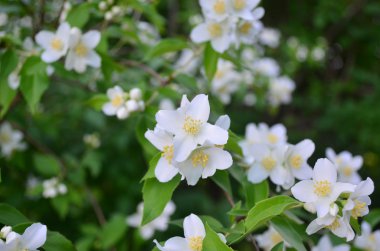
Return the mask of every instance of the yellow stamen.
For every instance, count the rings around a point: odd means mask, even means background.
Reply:
[[[88,53],[88,49],[84,44],[80,42],[75,48],[74,50],[77,55],[81,57],[85,57]]]
[[[121,106],[124,101],[123,97],[121,96],[123,95],[116,95],[111,101],[112,106],[117,107]]]
[[[296,169],[299,169],[301,166],[303,162],[303,158],[299,155],[295,155],[291,157],[290,162],[291,166]]]
[[[223,30],[221,25],[217,23],[213,23],[208,25],[208,30],[211,36],[215,38],[215,37],[219,37],[221,36],[223,32],[222,32]]]
[[[172,161],[174,154],[174,146],[172,145],[168,145],[163,147],[163,152],[162,150],[161,156],[165,158],[171,165]]]
[[[272,133],[270,133],[267,137],[269,142],[272,144],[273,144],[277,143],[279,139],[278,140],[278,136]]]
[[[282,236],[278,233],[276,232],[274,233],[270,236],[270,237],[272,241],[272,244],[275,245],[278,243],[282,242],[283,240]]]
[[[203,245],[203,238],[201,236],[197,236],[195,237],[190,237],[189,240],[189,246],[192,251],[202,251]]]
[[[363,216],[364,211],[366,207],[366,203],[358,200],[356,200],[354,201],[355,205],[354,208],[352,210],[352,216],[355,220],[356,219],[359,217]]]
[[[244,22],[239,28],[239,32],[243,34],[248,34],[252,28],[252,24],[248,22]]]
[[[201,128],[202,122],[201,120],[197,120],[192,118],[193,117],[187,116],[186,115],[184,126],[183,124],[183,128],[186,133],[194,136],[198,134]]]
[[[54,38],[51,42],[50,44],[53,49],[57,51],[61,51],[63,48],[63,42],[58,38]]]
[[[270,171],[275,167],[277,162],[276,161],[276,160],[271,157],[267,157],[263,158],[261,162],[262,162],[262,164],[266,170]]]
[[[215,12],[216,13],[220,15],[225,13],[226,11],[225,1],[223,0],[217,0],[214,5],[213,8]]]
[[[210,157],[201,150],[198,150],[193,154],[191,158],[193,167],[196,167],[200,165],[204,168],[205,168],[208,162],[209,158]]]
[[[325,180],[323,181],[316,181],[314,184],[314,193],[320,197],[325,197],[331,194],[331,183],[329,181]]]
[[[348,177],[352,176],[353,172],[353,170],[350,166],[346,166],[342,168],[342,171],[343,175]]]
[[[331,230],[335,230],[341,226],[341,225],[338,219],[335,219],[333,223],[330,225],[326,227]]]
[[[246,1],[244,0],[234,0],[233,3],[234,8],[239,11],[245,8],[246,4]]]
[[[0,136],[0,143],[1,143],[5,144],[10,142],[11,140],[11,135],[7,133],[1,133]]]

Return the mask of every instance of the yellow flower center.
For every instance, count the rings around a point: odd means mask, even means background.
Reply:
[[[194,153],[191,158],[193,167],[196,167],[200,165],[204,168],[205,168],[208,162],[209,158],[209,156],[208,155],[203,152],[205,151],[199,150]]]
[[[224,75],[224,72],[220,70],[218,70],[215,74],[215,79],[222,79]]]
[[[352,210],[352,216],[355,220],[356,219],[359,217],[363,216],[364,211],[366,206],[366,203],[361,201],[356,200],[354,201],[355,205],[354,208]]]
[[[223,0],[217,0],[214,5],[213,8],[216,14],[224,14],[226,12],[226,8],[225,1]]]
[[[163,152],[162,150],[161,156],[165,158],[171,165],[172,161],[174,154],[174,146],[172,145],[168,145],[163,147]]]
[[[243,34],[248,34],[252,28],[252,24],[248,22],[244,22],[239,28],[239,32]]]
[[[186,133],[194,136],[198,134],[200,131],[202,123],[202,121],[200,120],[193,119],[192,117],[188,116],[186,116],[184,126],[183,124],[183,128]]]
[[[202,251],[203,243],[203,238],[200,236],[196,236],[198,237],[190,237],[189,240],[189,246],[192,251]]]
[[[273,144],[277,143],[279,139],[278,140],[278,136],[272,133],[270,133],[267,137],[268,141],[272,144]]]
[[[272,241],[272,245],[275,245],[283,241],[283,239],[281,235],[278,233],[277,232],[273,233],[270,237],[271,241]]]
[[[1,143],[5,144],[10,142],[11,140],[11,135],[7,133],[0,133],[0,143]]]
[[[213,23],[208,26],[208,30],[211,36],[215,38],[215,37],[219,37],[221,36],[223,32],[222,32],[223,30],[221,25],[217,23]]]
[[[50,44],[51,46],[54,50],[59,51],[63,49],[63,42],[58,38],[54,38],[51,42]]]
[[[243,9],[243,7],[244,9],[246,5],[246,1],[244,0],[234,0],[233,3],[234,8],[239,11]]]
[[[121,106],[124,101],[123,97],[121,96],[123,95],[118,94],[120,95],[115,95],[115,96],[111,101],[112,106],[117,107]]]
[[[299,155],[295,155],[291,157],[290,162],[291,166],[296,169],[299,169],[301,166],[303,162],[303,158]]]
[[[329,195],[330,195],[331,191],[331,183],[329,181],[325,180],[323,181],[316,181],[314,184],[314,193],[320,197],[325,197]]]
[[[262,164],[266,170],[270,171],[275,167],[277,162],[276,161],[276,160],[271,157],[266,157],[262,159]]]
[[[75,48],[74,50],[77,55],[81,57],[83,57],[87,55],[88,53],[88,49],[81,41]]]
[[[350,166],[346,166],[342,168],[342,171],[343,175],[348,177],[352,176],[353,172],[353,170]]]
[[[338,219],[335,219],[333,223],[330,225],[326,227],[331,230],[335,230],[341,226],[341,225]]]

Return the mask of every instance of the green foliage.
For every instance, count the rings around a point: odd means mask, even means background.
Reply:
[[[16,94],[16,91],[10,88],[8,84],[8,78],[12,71],[16,69],[18,62],[17,54],[12,50],[10,49],[0,55],[0,70],[1,68],[0,75],[0,109],[1,107],[0,114],[0,118],[5,115],[5,114],[8,110]]]
[[[101,240],[104,249],[108,249],[110,248],[118,242],[124,235],[127,229],[127,227],[125,223],[125,219],[123,216],[119,215],[115,215],[108,221],[106,225],[104,225],[102,229]]]
[[[222,242],[222,241],[218,235],[214,230],[213,231],[207,222],[205,225],[206,232],[206,236],[203,241],[203,249],[201,250],[208,251],[216,251],[214,250],[223,251],[233,251],[233,249],[232,249]]]
[[[70,11],[66,19],[67,19],[67,21],[70,25],[75,27],[82,28],[88,21],[90,17],[90,12],[91,4],[87,3],[82,3],[84,4],[77,5]]]
[[[58,161],[53,157],[49,155],[38,154],[34,154],[34,165],[36,169],[42,176],[47,177],[51,177],[56,176],[59,174],[60,170],[60,165]]]
[[[298,226],[293,222],[283,216],[277,216],[273,218],[272,217],[271,222],[272,224],[278,233],[283,237],[285,241],[291,245],[291,247],[292,247],[299,251],[305,251],[307,250],[303,244],[303,236],[305,232],[305,228],[301,227],[301,231],[297,231],[299,230],[299,226]]]
[[[187,42],[180,39],[163,39],[156,45],[150,49],[147,53],[145,57],[146,60],[150,60],[153,58],[161,56],[167,53],[180,51],[181,50],[188,47],[188,46]]]
[[[217,70],[217,66],[219,57],[219,55],[212,47],[210,43],[207,43],[204,53],[204,67],[206,75],[209,81],[211,81],[214,77],[215,74]]]

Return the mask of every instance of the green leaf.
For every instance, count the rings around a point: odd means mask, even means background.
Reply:
[[[226,171],[222,170],[218,170],[211,178],[216,184],[231,196],[233,195],[232,192],[229,176],[229,173]]]
[[[204,53],[204,66],[206,75],[209,81],[211,81],[213,78],[217,70],[217,66],[219,57],[219,55],[212,47],[210,43],[207,43]]]
[[[46,177],[51,177],[56,176],[59,174],[60,170],[60,165],[58,161],[53,157],[48,155],[39,154],[35,154],[33,159],[34,161],[34,165],[37,171],[42,175]]]
[[[242,139],[230,130],[229,131],[229,136],[227,144],[225,145],[225,149],[231,152],[241,156],[243,155],[241,147],[240,148],[239,143]]]
[[[294,226],[295,223],[290,221],[286,217],[282,216],[279,216],[272,218],[271,222],[273,226],[276,230],[284,239],[284,240],[297,250],[300,251],[306,251],[306,249],[304,245],[303,244],[303,239],[301,234],[297,231],[297,227]]]
[[[358,222],[358,220],[353,218],[352,216],[350,219],[350,224],[355,231],[357,235],[361,235],[361,227]]]
[[[16,53],[12,50],[7,50],[6,52],[0,55],[0,109],[1,107],[0,114],[0,118],[5,115],[9,108],[17,92],[17,91],[10,88],[8,84],[8,77],[12,71],[16,69],[18,62],[18,58]]]
[[[157,149],[144,137],[147,128],[153,128],[155,123],[155,122],[151,117],[147,116],[141,116],[137,123],[136,128],[136,135],[137,139],[142,147],[144,151],[145,158],[148,160],[152,159],[157,153]]]
[[[58,232],[48,231],[47,235],[47,239],[44,245],[43,244],[43,249],[46,251],[76,251],[76,249],[71,242]]]
[[[164,39],[162,40],[156,45],[148,51],[145,57],[145,60],[149,60],[153,58],[157,57],[170,52],[176,52],[188,47],[188,46],[187,42],[181,39],[175,38],[167,38],[169,39]]]
[[[89,19],[90,15],[90,4],[86,3],[82,3],[75,6],[74,6],[68,14],[66,20],[70,25],[76,27],[81,28],[86,24]]]
[[[267,179],[262,182],[257,184],[253,184],[249,182],[248,181],[244,182],[244,188],[246,200],[246,205],[248,208],[252,208],[256,203],[265,199],[268,198],[269,194],[269,185]]]
[[[284,242],[280,242],[282,243],[279,243],[270,250],[272,251],[283,251],[284,249]]]
[[[28,104],[32,112],[35,112],[37,105],[46,89],[47,89],[49,84],[48,77],[46,71],[46,65],[39,57],[33,56],[27,59],[24,64],[21,70],[20,89]]]
[[[99,174],[101,170],[102,165],[101,161],[101,157],[97,152],[93,151],[87,151],[82,160],[81,163],[82,166],[88,168],[91,173],[91,174],[93,177],[97,177]]]
[[[149,164],[149,168],[147,172],[144,176],[141,181],[143,181],[150,178],[155,178],[155,169],[160,158],[161,158],[162,154],[163,153],[159,152],[150,160]]]
[[[116,215],[111,218],[111,220],[104,225],[102,231],[101,235],[101,239],[102,245],[104,249],[108,249],[122,239],[127,229],[127,225],[125,222],[125,217],[124,217],[120,215]]]
[[[66,217],[66,216],[69,210],[69,200],[68,196],[64,195],[62,196],[58,196],[51,199],[51,201],[52,205],[62,220],[63,219]]]
[[[203,241],[203,251],[234,251],[224,243],[223,242],[215,231],[210,227],[208,223],[205,224],[206,235]]]
[[[31,221],[27,218],[21,213],[16,209],[6,204],[1,203],[0,206],[0,223],[6,225],[12,226],[30,222]]]
[[[104,94],[99,94],[92,96],[90,99],[85,102],[85,104],[89,106],[98,111],[101,111],[104,104],[108,102],[109,100],[109,98]]]
[[[144,184],[142,192],[143,194],[144,208],[143,213],[142,226],[150,222],[159,216],[160,216],[168,202],[170,201],[173,193],[176,188],[180,182],[180,178],[178,175],[170,181],[166,183],[160,183],[157,179],[153,178],[148,179],[144,181]]]
[[[371,209],[370,213],[366,216],[365,217],[365,221],[369,223],[373,229],[376,225],[380,223],[380,209]]]

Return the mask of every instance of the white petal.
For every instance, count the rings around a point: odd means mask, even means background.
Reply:
[[[291,191],[294,197],[298,200],[304,202],[312,202],[316,201],[317,197],[314,193],[314,182],[310,180],[305,180],[301,181],[296,184],[291,189]]]
[[[126,221],[129,226],[135,227],[139,227],[141,226],[142,218],[142,214],[139,214],[137,213],[132,215],[126,218],[128,219]]]
[[[184,234],[186,238],[187,239],[193,237],[204,237],[205,235],[205,229],[203,223],[199,217],[193,214],[191,214],[184,219],[183,228],[184,226]]]
[[[191,101],[189,107],[188,105],[187,115],[191,116],[191,118],[195,119],[200,120],[203,122],[207,122],[209,118],[210,112],[210,105],[208,100],[208,96],[203,94],[199,94]]]
[[[256,184],[259,183],[268,178],[269,174],[266,170],[259,165],[260,164],[255,163],[248,171],[247,176],[248,174],[248,180],[252,183]]]
[[[51,63],[56,61],[62,57],[64,55],[60,52],[59,52],[51,50],[47,50],[42,53],[41,58],[44,62],[49,63]]]
[[[225,130],[229,130],[231,122],[230,117],[227,115],[223,115],[219,117],[216,122],[215,125],[220,127]]]
[[[155,240],[154,241],[158,249],[162,251],[191,251],[185,238],[181,237],[173,237],[168,240],[165,243],[163,247]]]
[[[82,41],[88,48],[92,49],[96,47],[100,41],[101,37],[100,32],[93,30],[91,30],[87,32],[82,36]]]
[[[159,127],[164,129],[174,134],[175,134],[180,131],[182,131],[182,126],[184,122],[184,118],[182,114],[178,111],[164,110],[160,110],[162,111],[157,112],[156,117],[155,115]]]
[[[277,185],[283,185],[287,176],[287,172],[283,167],[279,166],[276,166],[270,173],[270,178],[273,183]]]
[[[173,157],[175,161],[180,162],[181,162],[187,159],[193,150],[197,147],[197,143],[192,136],[186,136],[184,137],[175,137],[174,140],[174,155]]]
[[[46,31],[40,31],[36,36],[35,38],[37,43],[42,47],[46,49],[50,47],[50,44],[55,35],[54,33]]]
[[[161,182],[167,182],[171,180],[178,172],[178,169],[169,163],[165,158],[161,157],[159,160],[155,169],[155,175],[157,179]]]
[[[230,153],[220,148],[215,147],[207,149],[203,152],[209,155],[209,157],[208,164],[206,164],[212,168],[220,170],[224,170],[228,168],[232,165],[232,157]]]
[[[336,157],[336,155],[335,151],[331,148],[327,148],[326,150],[326,154],[327,158],[331,160],[331,161],[335,161]]]
[[[373,193],[374,191],[374,183],[371,178],[367,178],[366,180],[359,183],[355,189],[351,196],[353,196],[357,197],[369,195]]]
[[[324,228],[324,226],[318,225],[316,222],[316,220],[313,220],[308,226],[306,230],[306,233],[309,235],[313,234],[317,232],[323,228]]]
[[[71,50],[69,50],[65,60],[65,69],[68,70],[72,70],[74,68],[75,60],[76,60],[75,53]]]
[[[313,153],[315,150],[315,145],[312,140],[307,139],[300,142],[295,146],[296,150],[305,160],[309,158]]]
[[[27,228],[21,237],[21,243],[22,241],[24,247],[28,249],[35,250],[42,246],[46,241],[47,230],[46,226],[39,223],[36,223],[31,225],[31,226]]]
[[[179,169],[181,174],[185,176],[186,180],[188,185],[192,186],[196,185],[196,184],[202,175],[203,169],[203,167],[198,165],[199,166],[194,167],[191,162],[191,160],[188,160],[182,163],[178,163],[177,166]]]
[[[306,163],[304,163],[299,169],[295,168],[291,168],[292,172],[296,178],[300,180],[311,179],[313,174],[313,171],[311,167]]]
[[[355,185],[349,183],[345,183],[337,182],[334,186],[330,197],[334,200],[338,198],[340,194],[345,193],[350,193],[354,191],[355,189]]]
[[[196,138],[197,143],[202,144],[203,144],[207,141],[208,141],[213,144],[219,145],[223,145],[227,143],[228,137],[228,131],[225,130],[220,127],[206,123],[202,126],[200,133],[199,131],[199,133]]]
[[[92,50],[87,54],[86,61],[87,59],[87,64],[95,68],[99,68],[101,64],[101,60],[100,56],[94,51]]]
[[[141,226],[140,231],[141,237],[146,240],[150,239],[154,234],[154,230],[151,226],[147,225],[142,227]]]
[[[222,53],[228,49],[230,45],[231,41],[230,35],[226,34],[220,37],[216,38],[211,41],[212,46],[214,50],[220,53]]]
[[[117,110],[117,108],[113,106],[110,102],[106,103],[105,103],[102,108],[102,110],[106,115],[111,116],[115,115]]]
[[[253,20],[257,20],[262,18],[264,16],[265,12],[264,8],[260,7],[258,8],[257,8],[252,12]]]
[[[201,43],[207,41],[208,41],[212,38],[211,37],[208,30],[208,25],[205,23],[201,23],[203,24],[200,24],[193,29],[190,35],[191,40],[196,43]]]
[[[337,173],[336,168],[331,161],[325,158],[320,158],[322,159],[318,159],[315,165],[313,173],[313,179],[317,181],[322,181],[326,180],[330,182],[331,183],[335,183],[337,179]]]
[[[145,133],[144,135],[146,139],[158,149],[161,151],[162,151],[165,146],[172,145],[172,140],[170,140],[170,138],[163,137],[163,135],[161,134],[155,133],[155,131],[151,130],[148,129]]]

